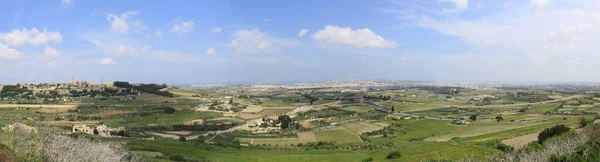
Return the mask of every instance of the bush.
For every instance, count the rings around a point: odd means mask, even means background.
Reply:
[[[184,156],[182,155],[172,155],[174,156],[170,156],[169,159],[169,160],[176,161],[185,161],[186,160]]]
[[[593,119],[589,119],[582,117],[581,119],[580,117],[579,123],[581,127],[582,128],[586,126],[591,123],[595,122],[594,121]]]
[[[538,136],[538,141],[540,144],[544,142],[546,140],[552,137],[560,135],[564,133],[569,132],[569,128],[562,124],[560,125],[558,125],[551,128],[548,128],[541,132]]]
[[[372,162],[375,160],[371,157],[369,157],[367,158],[362,160],[362,162]]]
[[[163,110],[164,113],[167,114],[172,114],[176,112],[176,109],[175,109],[171,107],[165,107]]]
[[[498,139],[493,139],[495,140],[491,140],[477,143],[475,144],[479,145],[494,148],[503,151],[511,151],[515,149],[511,146],[507,145],[503,143]]]
[[[525,146],[525,150],[530,151],[532,151],[537,150],[542,148],[542,145],[540,143],[536,141],[533,141],[529,143]]]
[[[390,152],[386,157],[386,159],[396,159],[401,158],[402,155],[401,154],[399,151],[392,151],[394,152]]]

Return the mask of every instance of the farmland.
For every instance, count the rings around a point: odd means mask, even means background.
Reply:
[[[183,87],[164,90],[173,93],[172,97],[145,93],[123,96],[83,97],[75,99],[78,104],[32,106],[28,105],[4,105],[0,110],[1,126],[17,122],[25,123],[40,127],[50,126],[67,132],[75,125],[105,126],[126,129],[125,138],[98,137],[92,134],[85,137],[118,143],[129,149],[130,153],[150,161],[169,161],[173,158],[194,161],[208,160],[213,161],[341,161],[356,161],[371,157],[376,161],[384,160],[389,153],[397,151],[402,155],[398,160],[405,161],[440,160],[444,159],[459,160],[467,156],[482,157],[494,154],[502,155],[507,151],[487,146],[480,143],[498,140],[515,148],[525,148],[524,143],[538,139],[531,134],[561,124],[573,129],[578,127],[581,118],[596,119],[597,100],[590,94],[574,94],[550,93],[545,90],[484,90],[453,88],[434,88],[426,86],[403,87],[383,86],[378,90],[358,91],[342,91],[338,88],[308,89],[276,89],[268,91],[254,91],[245,86],[209,86],[205,87]]]

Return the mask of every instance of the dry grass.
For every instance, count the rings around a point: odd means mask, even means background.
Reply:
[[[521,148],[529,143],[538,139],[537,136],[540,134],[538,133],[533,133],[531,134],[525,135],[512,138],[504,140],[502,142],[511,146],[517,149]]]

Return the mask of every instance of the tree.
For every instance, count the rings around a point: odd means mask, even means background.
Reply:
[[[394,113],[395,111],[395,109],[393,105],[391,108],[391,112]]]
[[[234,102],[233,103],[233,98],[232,97],[229,101],[229,104],[233,104]]]
[[[476,121],[477,117],[477,115],[472,115],[468,118],[471,119],[469,120]]]
[[[292,122],[292,119],[287,115],[281,115],[283,116],[279,116],[278,119],[281,125],[281,129],[285,129],[289,127]]]
[[[187,140],[185,136],[180,136],[179,139],[180,142],[185,142]]]
[[[392,151],[394,152],[390,152],[386,157],[386,159],[396,159],[401,158],[402,155],[401,154],[399,151]]]
[[[551,128],[547,128],[543,131],[539,133],[538,137],[538,141],[540,144],[544,142],[546,140],[552,137],[560,135],[564,133],[569,132],[569,128],[562,124],[558,125],[557,125]]]
[[[498,116],[495,118],[497,121],[498,124],[502,119],[503,121],[503,117],[501,116]]]
[[[172,114],[176,112],[176,109],[175,109],[171,107],[165,107],[163,110],[164,113],[167,114]]]

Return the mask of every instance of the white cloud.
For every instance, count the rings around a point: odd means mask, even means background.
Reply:
[[[445,2],[449,2],[453,3],[454,7],[455,8],[449,9],[447,8],[443,9],[443,12],[448,13],[455,13],[464,11],[468,9],[468,0],[442,0]]]
[[[176,24],[172,27],[171,32],[173,32],[181,36],[182,36],[187,33],[191,31],[193,27],[194,23],[195,22],[190,21],[186,21],[184,22],[179,23],[181,24]]]
[[[209,48],[208,51],[207,49],[205,53],[209,55],[215,55],[217,51],[216,50],[214,47]]]
[[[20,58],[21,53],[15,49],[13,49],[1,43],[0,44],[0,58],[3,58],[9,60],[16,60]]]
[[[269,22],[273,21],[269,18],[266,18],[262,20],[265,22]]]
[[[348,27],[341,28],[338,26],[326,26],[325,29],[318,31],[313,37],[313,39],[321,42],[327,45],[343,44],[350,45],[361,48],[367,47],[368,48],[377,48],[396,47],[396,41],[387,41],[382,37],[373,32],[368,28],[353,30]]]
[[[127,55],[131,56],[135,56],[150,53],[151,47],[139,41],[133,37],[124,35],[108,33],[88,33],[80,36],[80,38],[98,47],[102,52],[102,53],[115,55],[120,56]]]
[[[549,4],[550,4],[550,0],[530,0],[529,3],[529,7],[530,7],[532,11],[536,11],[543,8],[545,6]]]
[[[58,51],[55,49],[49,46],[48,45],[44,51],[44,57],[47,58],[53,58],[58,57],[62,55],[62,52]]]
[[[106,17],[106,19],[110,22],[111,30],[112,32],[124,34],[129,32],[130,28],[130,26],[127,18],[133,15],[139,14],[139,12],[135,11],[128,11],[130,12],[123,13],[119,15],[109,14],[111,13],[105,13]],[[141,22],[135,20],[134,24],[137,27],[141,27]]]
[[[235,49],[237,53],[249,53],[253,54],[264,53],[272,53],[284,47],[289,47],[297,43],[292,41],[280,39],[273,38],[269,37],[267,33],[260,31],[260,29],[254,29],[252,30],[240,30],[233,35],[234,39],[229,42],[231,42],[231,46]]]
[[[302,38],[303,37],[307,34],[309,30],[307,29],[301,29],[298,34],[298,37]]]
[[[109,58],[105,58],[101,60],[100,59],[100,64],[103,65],[114,65],[120,63]]]
[[[68,7],[72,6],[72,5],[74,2],[74,0],[61,0],[62,4],[66,7]]]
[[[33,28],[29,30],[25,28],[21,29],[23,30],[18,29],[14,29],[10,32],[6,33],[0,33],[0,39],[6,43],[12,46],[18,47],[23,45],[27,43],[34,46],[46,44],[49,42],[62,42],[62,35],[58,32],[47,31],[46,29],[40,32],[37,28]]]
[[[217,33],[222,32],[222,29],[219,27],[217,27],[213,29],[212,32]]]

